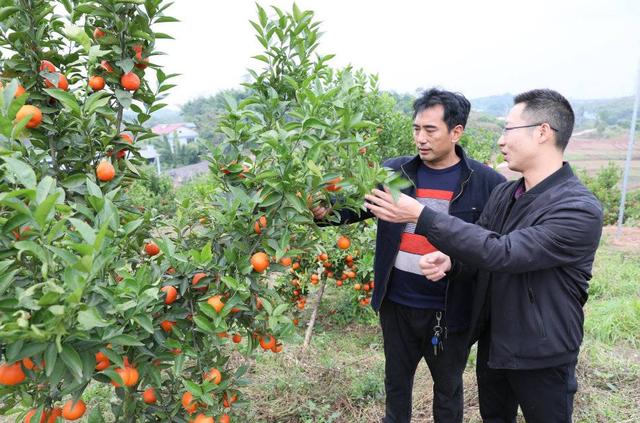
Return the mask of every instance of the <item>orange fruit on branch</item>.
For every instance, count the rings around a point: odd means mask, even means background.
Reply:
[[[218,369],[214,368],[213,368],[204,374],[203,379],[206,381],[210,381],[217,385],[222,381],[222,377],[221,373]]]
[[[276,338],[271,335],[260,336],[259,341],[260,345],[265,351],[268,350],[272,349],[276,344]]]
[[[100,28],[95,28],[93,34],[94,39],[96,39],[96,40],[105,36],[107,34]]]
[[[32,105],[23,105],[18,111],[16,115],[16,121],[18,122],[30,116],[30,118],[26,125],[27,128],[37,128],[41,124],[42,120],[42,114],[41,110],[37,107]]]
[[[139,374],[138,370],[130,366],[127,366],[125,362],[125,367],[121,368],[118,368],[115,370],[122,380],[123,384],[128,387],[134,386],[138,382],[139,378]],[[120,383],[119,383],[114,380],[113,379],[112,384],[116,387],[121,387]]]
[[[64,405],[62,409],[62,417],[67,420],[77,420],[81,418],[84,414],[86,410],[86,405],[81,399],[74,403],[73,400],[68,400]]]
[[[340,249],[344,250],[348,249],[351,243],[350,239],[348,237],[344,236],[340,236],[337,241],[337,247]]]
[[[58,73],[58,81],[57,88],[61,89],[65,91],[69,89],[69,84],[67,78],[62,73]],[[51,88],[55,86],[54,85],[49,79],[45,79],[44,83],[47,88]]]
[[[195,420],[193,420],[193,423],[215,423],[215,422],[213,417],[207,416],[201,413],[196,416]]]
[[[47,60],[42,60],[39,69],[41,71],[46,71],[52,73],[56,72],[56,68],[53,64],[53,63]]]
[[[105,81],[103,77],[99,76],[91,76],[89,79],[88,83],[90,87],[93,91],[99,91],[105,88]]]
[[[214,296],[208,299],[207,302],[217,313],[221,312],[224,306],[224,304],[221,300],[222,296],[220,295],[214,295]]]
[[[161,328],[167,333],[171,332],[171,331],[174,325],[175,327],[176,322],[174,321],[163,320],[160,324]]]
[[[133,138],[128,134],[124,133],[120,135],[121,139],[129,144],[133,144]],[[125,157],[127,150],[126,148],[119,151],[118,152],[116,156],[117,159],[121,159]]]
[[[107,182],[112,180],[115,175],[115,169],[111,163],[106,160],[102,160],[98,165],[96,169],[96,175],[99,180],[103,182]]]
[[[143,392],[142,398],[143,396],[143,401],[147,404],[154,404],[158,401],[157,400],[156,394],[154,388],[150,387]]]
[[[262,252],[257,253],[253,254],[250,260],[251,264],[253,268],[256,272],[263,272],[269,265],[269,257],[266,253]]]
[[[21,383],[25,380],[26,376],[21,366],[21,362],[16,362],[12,364],[5,363],[0,366],[0,385],[9,386],[16,385]]]
[[[139,89],[141,83],[140,79],[136,74],[132,72],[127,73],[123,74],[120,80],[121,86],[126,90],[131,91],[135,91]]]
[[[192,281],[192,286],[194,286],[198,284],[201,279],[207,277],[207,275],[208,274],[200,272],[202,273],[197,273],[193,276]],[[202,286],[204,287],[194,288],[197,290],[205,291],[207,288],[206,286]]]
[[[161,291],[165,293],[165,297],[164,304],[169,305],[176,301],[178,293],[177,289],[174,286],[168,285],[161,288]]]
[[[155,242],[151,241],[145,245],[145,252],[150,256],[154,256],[158,254],[159,254],[160,250],[158,246]]]

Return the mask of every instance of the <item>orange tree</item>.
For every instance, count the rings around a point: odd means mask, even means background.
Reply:
[[[360,105],[364,95],[370,91],[368,77],[348,69],[337,71],[328,66],[331,55],[318,55],[319,23],[313,20],[313,12],[300,10],[295,5],[289,14],[273,6],[272,18],[258,5],[258,19],[251,23],[265,52],[254,57],[263,64],[262,70],[249,70],[252,80],[245,85],[250,95],[238,102],[228,97],[226,113],[219,117],[219,130],[224,140],[211,151],[211,169],[220,189],[209,198],[208,204],[194,209],[191,216],[193,222],[197,216],[205,216],[211,224],[205,225],[204,234],[215,241],[213,255],[227,288],[240,291],[249,299],[262,294],[268,318],[252,317],[259,322],[254,329],[259,333],[275,333],[278,339],[292,332],[291,318],[281,316],[292,303],[279,297],[281,285],[291,283],[275,277],[275,273],[288,273],[301,279],[308,270],[304,264],[313,262],[322,249],[319,230],[314,223],[310,208],[318,201],[332,201],[335,207],[361,208],[363,195],[379,182],[396,187],[400,179],[366,156],[366,148],[375,138],[375,124],[365,119]],[[262,252],[273,260],[270,272],[252,272],[249,258]],[[304,309],[303,290],[297,293],[295,307]]]
[[[59,416],[72,421],[86,413],[80,396],[91,381],[118,386],[112,412],[118,421],[133,421],[146,412],[152,420],[165,421],[177,413],[179,404],[169,400],[160,407],[143,406],[142,388],[151,385],[161,388],[170,377],[162,373],[175,356],[168,349],[162,329],[152,319],[166,307],[160,290],[161,272],[153,255],[157,251],[149,244],[143,249],[152,228],[151,218],[128,206],[125,190],[132,179],[140,177],[135,143],[153,136],[142,124],[163,105],[156,102],[171,85],[165,83],[170,77],[148,61],[155,52],[155,39],[168,36],[152,31],[151,25],[175,20],[162,14],[166,6],[162,0],[60,1],[0,1],[0,35],[2,82],[0,94],[0,391],[1,414],[16,413],[32,421],[53,421]],[[103,420],[96,408],[90,413],[94,422]],[[155,71],[155,85],[148,84],[150,70]],[[128,119],[124,110],[135,112]]]

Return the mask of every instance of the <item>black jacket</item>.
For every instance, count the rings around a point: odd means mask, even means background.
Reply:
[[[475,222],[480,215],[494,187],[505,181],[504,177],[489,167],[467,157],[461,147],[456,146],[456,153],[461,159],[462,166],[460,183],[454,193],[449,209],[449,213],[467,222]],[[371,304],[375,311],[379,310],[385,296],[391,272],[394,266],[405,224],[391,223],[378,219],[377,226],[376,249],[374,264],[374,288]],[[473,286],[469,280],[460,281],[449,278],[445,301],[445,323],[449,332],[462,331],[468,329],[472,300]],[[393,158],[384,162],[384,166],[400,172],[414,184],[403,190],[405,194],[415,197],[418,167],[422,164],[418,155]],[[351,223],[375,216],[367,210],[359,214],[343,209],[340,213],[340,224]]]
[[[490,347],[489,367],[493,368],[514,369],[531,369],[551,367],[568,363],[576,359],[583,336],[583,306],[587,299],[587,292],[594,258],[601,234],[603,214],[601,204],[574,175],[569,165],[565,163],[561,168],[513,202],[514,193],[521,180],[505,183],[494,190],[477,224],[469,224],[453,217],[424,208],[416,228],[416,233],[427,235],[434,246],[458,261],[450,273],[461,275],[471,268],[477,268],[477,285],[471,319],[471,343],[476,340],[488,326]]]

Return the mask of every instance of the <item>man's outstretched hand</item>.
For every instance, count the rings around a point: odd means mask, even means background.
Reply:
[[[315,220],[323,220],[326,216],[331,210],[331,208],[320,205],[313,207],[311,210]]]
[[[365,195],[365,207],[371,211],[377,218],[394,223],[405,223],[409,222],[416,223],[424,206],[412,197],[401,193],[396,203],[393,198],[391,193],[385,186],[385,192],[375,188],[371,194]]]
[[[422,256],[419,260],[419,265],[424,275],[431,281],[438,281],[446,276],[446,272],[450,270],[452,265],[449,257],[440,251],[436,251]]]

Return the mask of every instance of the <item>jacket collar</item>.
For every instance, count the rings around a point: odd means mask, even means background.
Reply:
[[[540,194],[553,187],[561,183],[574,176],[574,174],[569,163],[564,161],[562,167],[539,183],[531,189],[525,192],[525,194],[536,195]],[[520,183],[524,183],[524,178],[520,178]]]

